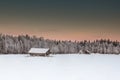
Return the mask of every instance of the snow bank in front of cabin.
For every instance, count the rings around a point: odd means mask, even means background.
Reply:
[[[93,54],[89,55],[81,54],[66,54],[62,55],[51,55],[51,57],[31,57],[28,55],[0,55],[0,80],[120,80],[120,75],[119,77],[120,71],[120,55],[109,55]]]

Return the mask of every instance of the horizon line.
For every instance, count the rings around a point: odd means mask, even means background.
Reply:
[[[59,41],[70,41],[74,42],[85,41],[90,41],[91,42],[99,40],[105,40],[116,41],[120,42],[119,40],[113,40],[109,38],[102,38],[90,40],[88,39],[78,40],[74,40],[70,39],[72,40],[68,39],[54,39],[50,38],[52,39],[48,38],[47,38],[43,36],[32,35],[26,34],[9,34],[5,33],[7,34],[1,33],[0,34],[0,35],[11,36],[16,37],[20,36],[24,36],[28,35],[30,37],[42,38],[46,40],[50,40]]]

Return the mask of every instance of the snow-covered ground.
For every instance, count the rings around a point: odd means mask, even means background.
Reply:
[[[31,57],[28,55],[0,55],[0,80],[120,80],[120,55],[106,55],[94,54],[88,55],[80,54],[82,55],[76,54],[66,54],[64,55],[53,55],[50,57]]]

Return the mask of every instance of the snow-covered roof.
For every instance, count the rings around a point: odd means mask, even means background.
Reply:
[[[29,53],[44,53],[48,52],[49,48],[31,48],[29,51]]]

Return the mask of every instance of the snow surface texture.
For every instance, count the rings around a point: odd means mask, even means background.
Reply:
[[[31,48],[29,52],[30,53],[45,53],[50,49],[48,48]]]
[[[120,55],[106,55],[94,54],[88,55],[80,54],[66,54],[64,55],[51,55],[51,57],[31,57],[27,55],[0,55],[0,80],[120,80]]]

